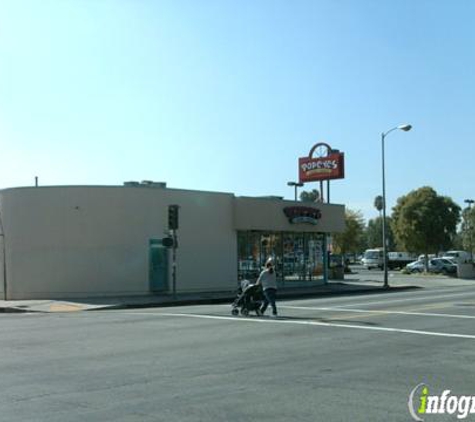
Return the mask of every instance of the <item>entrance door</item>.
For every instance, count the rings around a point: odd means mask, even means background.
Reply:
[[[149,244],[149,282],[151,291],[156,292],[168,291],[168,249],[162,245],[162,239],[150,239]]]

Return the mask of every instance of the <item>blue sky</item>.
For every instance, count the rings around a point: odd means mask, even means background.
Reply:
[[[366,218],[378,216],[372,201],[381,191],[381,133],[405,122],[413,125],[412,132],[393,131],[386,139],[386,182],[388,207],[392,207],[398,197],[427,184],[462,205],[465,198],[474,198],[475,117],[475,2],[468,0],[133,0],[0,0],[0,188],[31,185],[37,175],[41,185],[118,185],[130,180],[166,181],[169,187],[228,192],[248,196],[275,195],[293,198],[293,191],[286,182],[298,179],[297,157],[306,156],[315,143],[324,141],[345,153],[346,178],[331,182],[331,201],[362,211]],[[307,184],[305,189],[317,188],[317,184]]]

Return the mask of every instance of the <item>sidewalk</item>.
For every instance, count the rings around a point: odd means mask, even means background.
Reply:
[[[135,296],[105,297],[96,297],[80,299],[52,300],[18,300],[10,301],[0,300],[0,313],[40,312],[44,313],[90,311],[136,308],[176,306],[221,303],[231,303],[235,298],[236,292],[222,292],[185,294],[178,294],[174,297],[170,294]],[[392,292],[416,288],[418,287],[408,284],[384,289],[381,283],[375,282],[364,282],[349,279],[344,282],[333,281],[325,285],[310,287],[282,288],[278,294],[279,299],[298,299],[314,297],[325,295],[335,295]]]

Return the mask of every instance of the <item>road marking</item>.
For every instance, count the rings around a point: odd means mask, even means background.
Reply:
[[[294,306],[280,305],[279,308],[291,309],[312,310],[328,311],[337,312],[352,312],[356,313],[377,314],[397,314],[401,315],[422,316],[426,316],[443,317],[450,318],[471,319],[475,319],[475,316],[469,315],[448,314],[420,312],[398,311],[370,310],[360,309],[351,309],[339,307],[314,307]]]
[[[455,296],[472,297],[475,295],[475,290],[472,289],[461,292],[459,288],[455,289],[452,288],[448,289],[428,291],[424,289],[407,292],[375,293],[353,296],[347,296],[317,297],[302,298],[298,300],[301,303],[313,302],[317,300],[319,303],[338,302],[337,306],[364,306],[370,304],[374,304],[398,302],[415,301],[419,300],[423,301],[428,300]],[[362,298],[363,297],[373,301],[371,302],[366,302],[348,303]],[[289,298],[278,301],[281,303],[292,303],[296,300]],[[381,297],[381,301],[377,299]]]
[[[442,296],[443,297],[447,296],[448,293],[455,293],[460,292],[461,288],[457,287],[456,288],[438,289],[434,289],[428,292],[426,289],[398,292],[393,291],[382,293],[370,293],[363,296],[373,299],[382,298],[393,298],[389,300],[395,300],[394,298],[406,297],[410,295],[412,300],[422,299]],[[355,296],[333,296],[331,297],[306,298],[301,300],[305,302],[314,300],[316,299],[321,302],[329,302],[334,301],[343,302],[347,302],[355,300]],[[475,289],[471,288],[472,289],[465,289],[464,293],[457,293],[462,295],[471,295],[475,294]],[[291,299],[287,299],[285,302],[291,302]],[[357,296],[361,298],[361,294]],[[427,294],[431,293],[431,295]]]
[[[180,317],[200,319],[206,319],[232,321],[242,322],[261,323],[291,324],[298,325],[317,326],[356,329],[387,332],[431,336],[468,339],[475,340],[475,335],[458,334],[426,331],[385,327],[363,326],[313,321],[307,320],[288,320],[280,318],[275,319],[267,318],[246,318],[208,315],[177,313],[160,313],[128,313],[135,315],[147,315],[149,316],[156,315],[172,317]]]
[[[456,293],[448,295],[447,294],[427,296],[423,297],[414,297],[402,299],[385,300],[369,302],[357,303],[342,305],[338,306],[340,307],[363,306],[374,305],[378,305],[391,303],[404,302],[415,301],[432,300],[440,298],[443,299],[457,297],[468,297],[467,291],[463,293]]]

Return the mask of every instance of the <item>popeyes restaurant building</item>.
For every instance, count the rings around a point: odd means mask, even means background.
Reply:
[[[229,193],[204,192],[168,188],[162,183],[127,183],[122,186],[66,186],[13,188],[0,191],[0,297],[8,300],[131,295],[234,291],[240,278],[255,278],[267,257],[274,257],[280,288],[324,283],[324,236],[344,230],[344,205],[318,203],[305,204],[274,197],[257,198],[236,196]],[[178,206],[178,229],[170,231],[170,206]]]
[[[310,149],[309,157],[299,158],[299,180],[301,184],[320,181],[320,202],[307,203],[283,200],[279,197],[237,197],[230,193],[208,192],[167,188],[165,183],[149,182],[127,182],[122,186],[60,186],[15,188],[0,190],[0,297],[6,300],[68,298],[131,295],[162,295],[184,293],[235,291],[240,279],[256,279],[268,258],[274,259],[279,288],[309,286],[327,282],[327,246],[330,234],[344,231],[344,206],[323,202],[323,181],[327,182],[327,200],[329,196],[329,179],[344,178],[344,155],[323,142]]]

